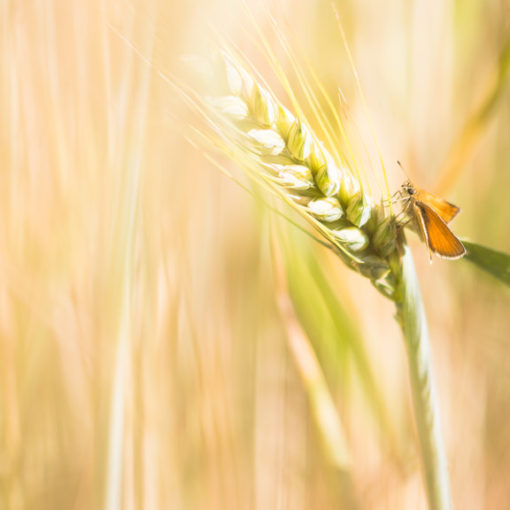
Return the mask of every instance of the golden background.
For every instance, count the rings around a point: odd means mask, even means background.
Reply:
[[[372,135],[329,1],[247,3],[214,1],[4,0],[0,10],[0,509],[304,509],[421,509],[425,505],[404,348],[391,303],[297,230],[287,227],[293,255],[286,259],[291,294],[326,380],[345,431],[352,465],[347,475],[331,465],[310,406],[309,393],[289,349],[276,301],[267,210],[224,175],[186,141],[187,113],[174,89],[157,73],[179,74],[184,56],[204,50],[212,33],[247,46],[247,31],[256,42],[249,11],[269,41],[276,42],[266,15],[270,12],[306,65],[312,65],[334,100],[340,87],[361,139]],[[453,228],[458,235],[510,253],[510,103],[506,88],[506,61],[502,56],[509,37],[510,4],[503,2],[432,0],[348,1],[336,2],[394,190],[404,179],[395,162],[399,159],[418,185],[441,193],[463,209]],[[429,261],[425,247],[411,237],[428,317],[455,508],[464,509],[505,509],[510,503],[510,417],[509,290],[466,262]],[[323,285],[311,270],[314,262],[322,268],[336,299],[324,300]],[[458,173],[447,183],[452,154],[462,157]],[[247,54],[264,71],[260,56]]]

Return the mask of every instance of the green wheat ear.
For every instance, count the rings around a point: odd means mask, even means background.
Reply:
[[[427,493],[430,509],[450,509],[450,496],[446,458],[441,437],[439,411],[431,367],[426,320],[411,255],[405,243],[404,234],[392,215],[365,193],[354,172],[338,157],[334,157],[315,135],[304,119],[285,108],[231,53],[223,52],[219,56],[210,79],[222,85],[219,93],[200,100],[200,104],[195,106],[208,122],[213,132],[205,137],[239,163],[248,176],[279,197],[304,218],[326,239],[328,244],[348,266],[370,280],[377,290],[396,304],[396,317],[402,329],[406,343],[416,420],[421,449]]]
[[[332,155],[318,139],[305,121],[285,108],[269,91],[260,84],[237,62],[228,54],[222,52],[216,70],[216,80],[224,85],[221,95],[206,98],[230,153],[234,152],[244,168],[249,169],[250,174],[280,196],[295,210],[320,231],[348,266],[370,279],[377,289],[392,300],[395,296],[396,275],[393,270],[396,266],[394,260],[400,257],[398,248],[401,243],[394,218],[388,214],[382,205],[375,204],[371,197],[361,189],[359,182],[345,163]]]

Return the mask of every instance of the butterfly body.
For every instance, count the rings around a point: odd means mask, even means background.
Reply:
[[[404,202],[404,209],[406,213],[417,225],[418,231],[428,247],[430,256],[433,253],[440,257],[448,259],[458,259],[465,255],[466,251],[462,243],[449,228],[448,224],[458,213],[460,209],[447,201],[415,186],[410,181],[403,184],[400,194]]]

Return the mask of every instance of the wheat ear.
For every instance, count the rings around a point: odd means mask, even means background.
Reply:
[[[295,116],[227,55],[223,54],[220,60],[224,85],[223,94],[208,98],[208,102],[218,116],[222,138],[233,152],[242,151],[242,165],[252,169],[252,175],[261,180],[297,211],[329,240],[331,245],[348,266],[369,278],[379,291],[388,297],[392,297],[395,290],[395,281],[392,275],[392,261],[399,258],[397,247],[397,230],[393,217],[389,216],[382,205],[375,204],[361,188],[358,181],[344,163],[333,157],[329,151],[319,142],[305,122]]]

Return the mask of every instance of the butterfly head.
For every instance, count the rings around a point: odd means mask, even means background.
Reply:
[[[402,189],[404,193],[410,196],[414,195],[416,193],[416,189],[415,188],[410,181],[407,181],[402,184]]]

